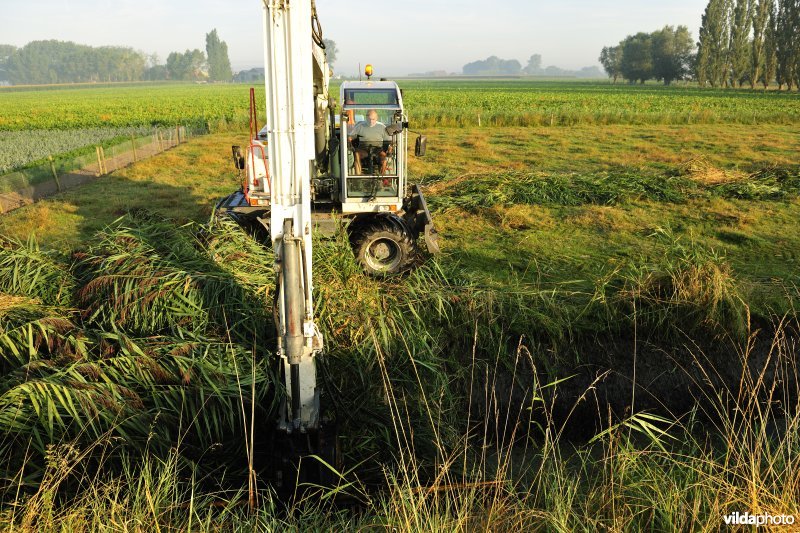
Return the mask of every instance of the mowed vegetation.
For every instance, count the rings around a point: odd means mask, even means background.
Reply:
[[[215,529],[223,527],[312,530],[394,527],[403,530],[674,530],[719,529],[730,511],[796,515],[800,476],[796,362],[800,196],[799,139],[793,125],[748,123],[525,127],[489,126],[483,117],[481,126],[430,127],[428,155],[410,165],[416,180],[424,184],[442,239],[443,254],[403,279],[376,282],[361,274],[344,239],[319,242],[315,252],[319,314],[327,345],[324,400],[339,424],[348,467],[339,489],[310,498],[293,513],[282,514],[262,484],[260,509],[251,515],[231,490],[246,486],[246,443],[250,400],[257,398],[258,434],[268,433],[275,409],[271,355],[272,256],[228,223],[206,226],[214,200],[237,186],[228,153],[238,134],[209,135],[89,184],[0,217],[0,281],[4,380],[0,406],[5,492],[2,521],[24,528]],[[336,510],[334,494],[348,494],[357,511]]]

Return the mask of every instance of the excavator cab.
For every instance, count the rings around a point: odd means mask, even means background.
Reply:
[[[334,134],[340,146],[348,148],[340,151],[341,185],[340,195],[343,213],[397,212],[405,197],[406,173],[407,120],[403,111],[401,94],[396,82],[368,82],[346,82],[342,84],[340,101],[344,102],[338,129]],[[359,131],[369,123],[370,115],[377,115],[377,125],[383,127],[383,138],[360,139]]]

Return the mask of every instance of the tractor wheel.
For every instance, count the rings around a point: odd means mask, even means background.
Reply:
[[[403,273],[413,265],[417,256],[417,248],[410,232],[401,221],[387,217],[377,219],[354,228],[351,238],[355,256],[367,274],[377,277],[384,277]]]

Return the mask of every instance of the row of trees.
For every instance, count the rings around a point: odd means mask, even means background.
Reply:
[[[540,54],[532,54],[529,59],[527,64],[524,68],[517,59],[506,60],[495,56],[491,56],[484,60],[474,61],[463,66],[462,73],[468,76],[516,76],[520,75],[537,76],[554,76],[597,77],[600,73],[596,67],[586,67],[577,71],[565,70],[555,66],[542,67],[542,58]]]
[[[641,32],[627,37],[616,46],[603,48],[599,60],[608,74],[615,82],[621,77],[632,82],[653,79],[663,80],[666,85],[675,80],[694,79],[701,85],[716,87],[727,87],[762,84],[766,89],[774,80],[780,89],[800,88],[800,0],[710,0],[703,15],[696,55],[690,33],[685,26],[667,27],[649,34]]]
[[[743,85],[747,82],[753,89],[758,82],[766,88],[774,79],[781,89],[785,84],[790,91],[794,85],[800,88],[800,0],[710,0],[703,15],[699,38],[696,68],[697,82],[715,87]]]
[[[5,79],[15,84],[43,84],[77,82],[110,81],[132,81],[141,79],[147,67],[147,56],[130,48],[118,47],[102,47],[94,48],[89,46],[50,40],[52,41],[34,41],[18,49],[9,45],[2,45],[8,54],[0,60],[0,65]]]
[[[650,79],[662,80],[666,86],[676,80],[691,78],[694,59],[694,43],[687,26],[666,26],[660,30],[650,33],[641,32],[627,37],[616,46],[602,48],[599,60],[608,75],[616,82],[620,77],[632,82],[637,81],[642,83]]]
[[[508,60],[502,59],[496,56],[491,56],[486,59],[471,62],[463,66],[462,70],[464,75],[520,75],[522,68],[520,63],[517,59]]]
[[[160,64],[156,55],[151,55],[126,47],[96,47],[53,40],[32,42],[20,48],[9,45],[0,45],[0,79],[16,84],[41,84],[95,82],[119,82],[149,80],[196,80],[229,81],[233,78],[226,42],[220,40],[215,29],[206,35],[206,53],[198,49],[170,53],[165,64]]]

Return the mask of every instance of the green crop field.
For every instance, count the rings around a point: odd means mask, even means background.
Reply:
[[[251,514],[245,508],[250,401],[256,401],[256,455],[265,453],[276,405],[271,311],[274,277],[271,253],[228,222],[208,223],[215,200],[238,187],[229,147],[242,142],[247,86],[147,86],[0,92],[6,129],[44,128],[37,98],[62,107],[62,128],[96,127],[100,116],[113,128],[182,122],[181,117],[228,125],[228,131],[211,133],[88,184],[0,216],[0,449],[3,502],[25,503],[0,507],[0,524],[25,530],[136,529],[387,530],[719,530],[727,513],[745,509],[774,514],[800,514],[797,352],[800,282],[800,169],[799,100],[796,94],[579,83],[458,80],[402,83],[413,126],[429,137],[428,155],[409,162],[413,180],[422,183],[441,236],[442,253],[401,279],[375,280],[361,274],[345,238],[317,241],[314,260],[319,322],[326,339],[323,400],[338,424],[346,462],[337,488],[326,489],[284,513],[258,471],[259,509]]]
[[[415,118],[424,126],[475,126],[480,116],[481,124],[489,126],[545,126],[591,124],[651,124],[758,123],[794,124],[800,121],[800,98],[795,94],[766,94],[762,91],[713,91],[689,87],[644,86],[590,82],[536,82],[517,80],[500,82],[435,81],[407,83],[407,102]]]
[[[402,82],[405,100],[416,126],[476,126],[479,119],[486,126],[537,126],[591,124],[702,124],[706,123],[793,124],[800,122],[800,100],[796,93],[709,90],[687,87],[642,86],[591,82],[543,82],[520,80],[494,81],[425,81],[410,80]],[[61,86],[50,90],[0,88],[0,130],[69,129],[140,126],[185,125],[217,126],[221,122],[247,123],[248,85],[243,84],[144,84],[132,85],[70,88]],[[258,102],[263,102],[263,85],[257,82]],[[338,90],[335,84],[331,90],[338,99]]]
[[[207,124],[207,121],[247,119],[248,97],[247,86],[227,85],[214,85],[162,84],[162,85],[82,87],[78,88],[60,87],[49,90],[34,89],[26,90],[0,90],[0,131],[40,129],[71,130],[84,128]]]

